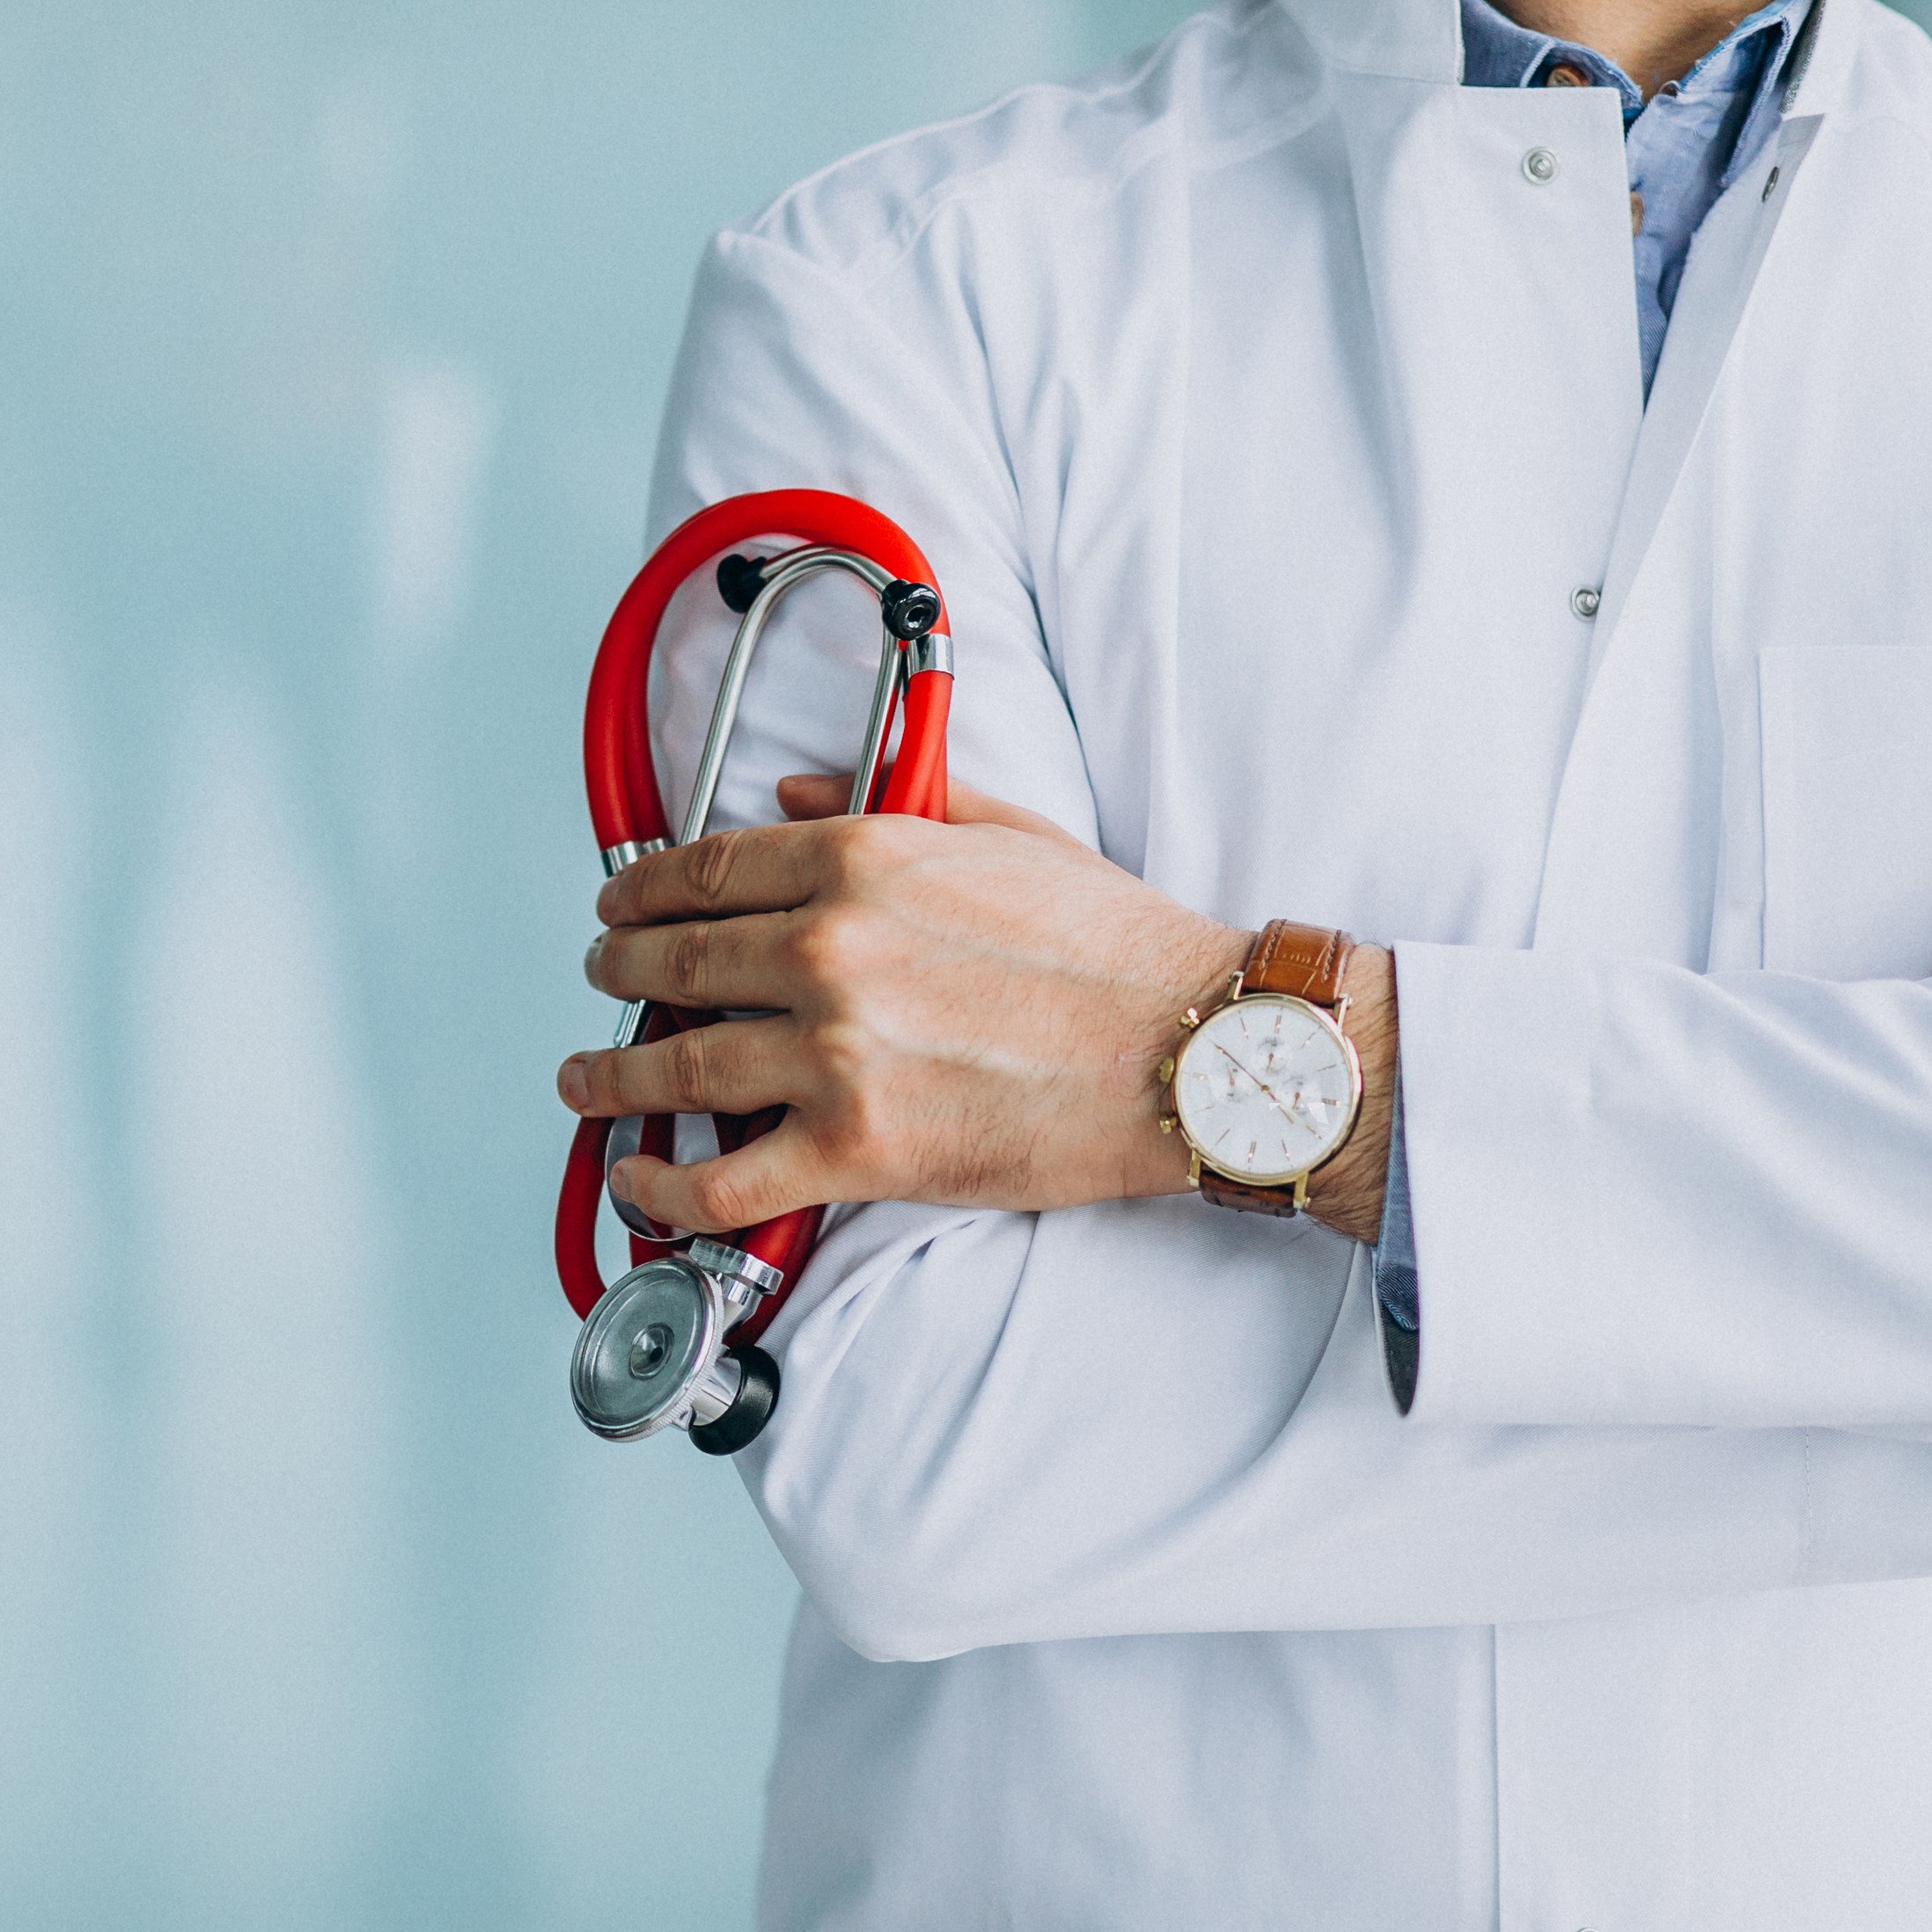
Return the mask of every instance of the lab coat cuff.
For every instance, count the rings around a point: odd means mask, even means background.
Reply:
[[[1395,948],[1401,1028],[1402,1164],[1412,1279],[1429,1281],[1429,1349],[1426,1371],[1418,1360],[1409,1412],[1416,1420],[1466,1426],[1556,1421],[1580,1395],[1575,1370],[1591,1351],[1593,1270],[1582,1257],[1545,1239],[1562,1197],[1591,1183],[1584,1055],[1559,1050],[1588,1027],[1589,974],[1563,961],[1524,951],[1408,943]],[[1392,1329],[1384,1295],[1385,1350]]]

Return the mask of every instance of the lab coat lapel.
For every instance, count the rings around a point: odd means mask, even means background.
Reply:
[[[1700,230],[1677,302],[1639,439],[1602,590],[1592,678],[1610,647],[1635,576],[1640,570],[1695,439],[1796,176],[1818,126],[1818,116],[1785,121],[1768,151],[1722,198]],[[1776,187],[1767,195],[1765,185],[1775,166]]]
[[[1856,22],[1843,0],[1819,0],[1806,42],[1795,50],[1783,123],[1767,151],[1734,183],[1700,230],[1683,279],[1611,546],[1582,707],[1553,817],[1536,927],[1537,946],[1663,958],[1701,970],[1706,966],[1718,852],[1722,742],[1710,655],[1708,491],[1713,480],[1693,457],[1753,288],[1804,161],[1848,65]],[[1818,113],[1791,114],[1799,101]]]
[[[1581,514],[1596,544],[1611,524],[1638,427],[1634,306],[1613,299],[1630,286],[1620,124],[1608,93],[1480,90],[1338,77],[1367,296],[1387,392],[1393,491],[1420,503],[1468,506],[1472,514],[1416,517],[1436,539],[1476,547],[1489,537],[1474,506],[1486,502],[1505,444],[1510,465],[1561,483],[1568,499],[1591,498]],[[1563,153],[1566,199],[1560,202],[1524,180],[1521,155],[1546,142]],[[1421,555],[1412,560],[1430,577],[1452,567],[1450,559]],[[1549,394],[1569,392],[1562,410],[1549,408]]]

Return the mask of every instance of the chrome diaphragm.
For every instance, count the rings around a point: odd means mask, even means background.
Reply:
[[[570,1376],[572,1399],[580,1417],[593,1432],[613,1440],[645,1437],[684,1418],[716,1355],[723,1317],[721,1298],[709,1275],[680,1257],[650,1261],[624,1275],[606,1292],[582,1326],[573,1354]]]
[[[635,1440],[672,1426],[687,1428],[694,1444],[708,1454],[731,1454],[756,1438],[775,1407],[779,1388],[778,1366],[764,1351],[751,1346],[728,1349],[722,1346],[727,1320],[736,1315],[716,1275],[680,1255],[650,1261],[624,1275],[605,1293],[581,1327],[571,1360],[570,1384],[573,1404],[584,1425],[606,1440]]]

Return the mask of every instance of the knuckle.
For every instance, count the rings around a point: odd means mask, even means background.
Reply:
[[[866,950],[865,920],[863,915],[845,909],[820,909],[799,919],[790,941],[796,966],[808,982],[821,988],[838,986],[854,977]]]
[[[665,1044],[663,1069],[665,1089],[672,1111],[682,1113],[705,1112],[707,1100],[708,1055],[704,1029],[673,1035]]]
[[[737,833],[724,832],[708,835],[687,848],[687,883],[692,900],[704,911],[715,910],[721,905],[735,865],[739,841]]]
[[[863,841],[860,849],[868,863],[876,866],[895,865],[907,860],[922,849],[932,827],[922,818],[900,813],[876,813],[849,821],[857,828]]]
[[[812,1031],[812,1047],[821,1073],[842,1105],[863,1091],[873,1058],[873,1045],[868,1030],[860,1023],[847,1018],[824,1021]]]
[[[703,1004],[711,946],[712,929],[704,923],[691,923],[676,929],[669,937],[665,959],[665,976],[672,999],[686,1004]]]
[[[702,1219],[719,1228],[735,1228],[746,1225],[756,1218],[755,1208],[746,1189],[730,1175],[712,1171],[695,1172],[689,1178],[693,1207]]]
[[[834,888],[848,891],[873,875],[893,849],[892,831],[886,819],[877,815],[843,817],[826,821],[827,871]]]

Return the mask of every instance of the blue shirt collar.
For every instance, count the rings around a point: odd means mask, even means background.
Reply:
[[[1561,60],[1582,69],[1594,84],[1614,86],[1620,92],[1627,126],[1642,113],[1645,104],[1639,87],[1620,68],[1593,49],[1527,29],[1507,18],[1487,0],[1461,0],[1465,84],[1502,89],[1531,86],[1549,64]],[[1758,74],[1774,72],[1802,24],[1811,0],[1773,0],[1747,17],[1671,86],[1680,98],[1693,99],[1705,92],[1734,92],[1744,82],[1745,66],[1761,62]],[[1767,33],[1773,40],[1760,44],[1757,36]]]

